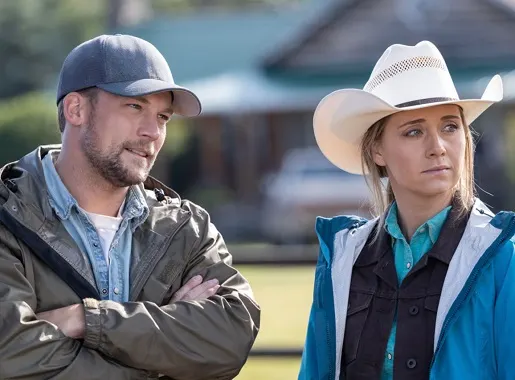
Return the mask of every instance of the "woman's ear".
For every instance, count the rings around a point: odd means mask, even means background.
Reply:
[[[384,159],[382,147],[380,143],[375,143],[372,148],[372,156],[374,161],[376,165],[383,167],[385,167],[386,163]]]

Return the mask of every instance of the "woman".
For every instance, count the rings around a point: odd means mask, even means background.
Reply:
[[[502,99],[502,83],[497,75],[490,81],[481,99],[460,101],[442,55],[432,43],[425,41],[414,46],[394,45],[388,48],[378,62],[363,90],[347,89],[334,92],[320,102],[314,116],[314,129],[318,145],[329,160],[347,172],[365,174],[374,195],[378,217],[370,221],[344,215],[330,219],[318,218],[316,227],[320,242],[320,255],[316,269],[314,297],[299,379],[396,379],[515,379],[515,268],[513,235],[515,230],[515,214],[505,212],[493,215],[481,201],[475,198],[473,168],[473,142],[469,125],[492,104]]]

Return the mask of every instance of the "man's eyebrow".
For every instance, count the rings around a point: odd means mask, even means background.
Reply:
[[[129,98],[139,101],[143,103],[148,104],[150,103],[145,97],[141,96],[133,96],[129,97]]]
[[[169,114],[174,114],[174,110],[172,106],[170,106],[168,107],[161,112],[171,113]]]

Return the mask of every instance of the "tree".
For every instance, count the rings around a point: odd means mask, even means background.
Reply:
[[[57,124],[57,108],[53,101],[53,97],[43,93],[29,93],[11,99],[0,102],[0,166],[12,161],[19,159],[20,157],[33,150],[39,145],[60,143],[60,136]]]
[[[46,87],[53,87],[56,76],[67,53],[80,42],[95,35],[104,29],[105,19],[104,2],[100,0],[69,0],[65,1],[57,0],[2,0],[0,4],[0,98],[5,98],[19,95]]]

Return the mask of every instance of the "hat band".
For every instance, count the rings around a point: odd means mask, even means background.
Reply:
[[[432,103],[451,101],[457,101],[460,99],[448,97],[435,97],[433,98],[429,98],[411,101],[396,105],[394,106],[398,108],[402,108],[420,105]]]

